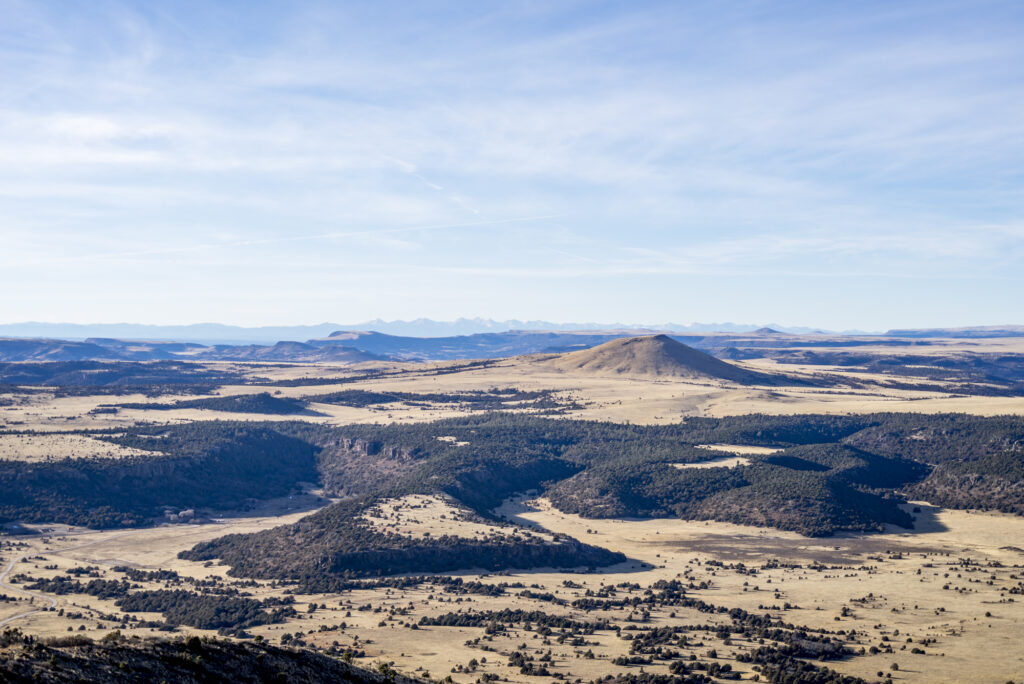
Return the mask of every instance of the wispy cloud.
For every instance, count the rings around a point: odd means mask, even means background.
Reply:
[[[407,7],[401,20],[369,3],[253,4],[242,13],[216,4],[100,3],[69,10],[60,4],[7,1],[0,41],[0,233],[7,276],[48,291],[33,318],[47,318],[45,300],[57,308],[72,278],[107,279],[89,286],[106,296],[129,282],[158,296],[172,289],[208,320],[219,316],[207,293],[219,281],[204,274],[202,287],[175,281],[171,263],[233,272],[257,299],[268,291],[262,273],[303,280],[303,264],[345,264],[349,272],[417,274],[424,298],[433,292],[452,317],[465,314],[535,317],[529,306],[547,306],[549,293],[522,288],[527,278],[620,279],[637,298],[666,278],[700,276],[721,307],[737,306],[737,274],[787,274],[807,292],[815,279],[904,278],[933,278],[942,271],[965,282],[1017,277],[1024,254],[1020,225],[1024,148],[1024,49],[1019,40],[1024,10],[1012,2],[828,5],[810,10],[789,5],[652,2],[634,5],[455,5]],[[367,301],[359,317],[399,315],[405,302],[399,297]],[[798,317],[800,309],[780,297],[776,318]],[[138,284],[136,264],[164,265]],[[313,321],[331,317],[332,312],[298,306]],[[590,308],[601,312],[607,293],[595,290]],[[110,297],[82,316],[105,316]],[[628,311],[606,311],[609,318],[631,318]],[[842,326],[879,327],[867,319]],[[973,300],[984,300],[988,291],[978,285]]]
[[[173,255],[205,251],[271,246],[344,239],[357,240],[371,238],[376,244],[403,248],[414,246],[415,242],[394,239],[395,235],[427,233],[436,231],[486,227],[535,222],[557,217],[551,216],[536,216],[453,224],[409,226],[402,227],[338,231],[311,234],[252,239],[241,239],[230,236],[220,240],[141,250],[100,252],[43,258],[27,263],[19,259],[17,265],[21,267],[75,262],[112,261],[156,256]],[[8,262],[7,266],[14,266],[16,262]]]

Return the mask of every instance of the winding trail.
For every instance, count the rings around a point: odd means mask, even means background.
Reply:
[[[59,604],[55,598],[26,590],[8,583],[6,579],[17,564],[23,561],[30,555],[37,555],[41,553],[57,554],[100,543],[132,533],[131,531],[118,534],[107,537],[48,551],[36,551],[12,558],[0,574],[0,587],[15,592],[48,602],[47,606],[33,609],[11,616],[0,621],[0,628],[4,627],[12,622],[55,607]],[[86,534],[103,534],[95,532]]]

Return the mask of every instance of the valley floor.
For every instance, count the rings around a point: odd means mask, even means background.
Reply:
[[[846,642],[855,649],[883,648],[883,652],[825,663],[828,667],[873,680],[882,671],[903,682],[1001,682],[1024,679],[1024,595],[1024,548],[1024,518],[996,514],[943,510],[917,503],[917,530],[811,539],[792,533],[720,523],[671,520],[590,520],[558,512],[546,500],[508,500],[497,512],[509,518],[627,554],[630,561],[592,574],[545,571],[460,575],[465,581],[526,586],[530,597],[510,588],[504,596],[447,593],[442,586],[365,589],[332,594],[294,596],[298,615],[281,624],[262,625],[248,630],[278,644],[286,634],[323,648],[336,643],[364,654],[357,662],[393,661],[397,670],[474,683],[485,672],[517,681],[537,681],[507,664],[515,650],[541,658],[550,651],[549,672],[586,681],[612,673],[667,672],[666,665],[615,665],[611,661],[628,653],[630,644],[611,631],[597,631],[582,645],[561,644],[518,626],[489,637],[482,626],[409,626],[445,613],[521,609],[590,620],[607,618],[629,630],[690,623],[727,622],[729,618],[666,606],[650,606],[648,616],[631,607],[585,612],[560,604],[623,582],[618,597],[638,596],[655,581],[679,579],[698,587],[687,594],[716,605],[775,615],[795,624],[857,634]],[[64,636],[70,629],[97,639],[126,623],[113,602],[81,594],[25,594],[18,576],[51,577],[74,567],[94,567],[100,577],[118,577],[113,567],[128,566],[144,570],[168,569],[193,578],[226,577],[227,567],[179,560],[178,551],[230,532],[249,532],[295,521],[309,511],[287,513],[277,516],[222,518],[214,523],[99,532],[58,526],[36,526],[39,535],[4,538],[0,570],[10,565],[0,592],[15,600],[0,602],[0,619],[35,635]],[[703,661],[714,648],[716,661],[752,675],[748,666],[734,658],[758,645],[735,637],[727,642],[706,631],[690,650]],[[436,511],[416,520],[455,535],[478,523],[443,517]],[[285,595],[286,588],[262,582],[244,589],[258,598]],[[125,624],[126,633],[144,635],[160,632]],[[145,588],[160,589],[164,582],[143,582]],[[183,626],[180,632],[203,633]]]

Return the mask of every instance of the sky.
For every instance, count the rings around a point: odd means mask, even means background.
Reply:
[[[0,321],[274,324],[471,317],[639,323],[729,321],[852,329],[1024,323],[1024,2],[530,2],[145,2],[0,1]]]

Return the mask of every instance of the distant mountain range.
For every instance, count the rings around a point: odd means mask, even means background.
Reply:
[[[526,354],[570,352],[589,349],[618,339],[653,335],[649,330],[628,329],[490,332],[440,337],[423,337],[392,335],[376,331],[352,331],[341,329],[303,341],[281,340],[266,344],[243,343],[239,344],[105,337],[79,339],[0,337],[0,362],[79,361],[110,360],[135,361],[210,361],[355,363],[369,361],[416,361],[501,358]],[[732,360],[763,357],[769,350],[872,346],[904,347],[933,344],[927,337],[963,337],[1024,336],[1024,329],[1005,326],[997,329],[934,331],[901,331],[899,336],[892,332],[883,335],[793,334],[766,327],[747,332],[674,332],[661,335],[717,357]],[[264,330],[295,330],[277,328]]]
[[[234,326],[215,323],[201,323],[181,326],[120,323],[114,324],[86,324],[31,322],[0,324],[0,337],[47,338],[51,339],[84,340],[88,338],[103,338],[189,342],[204,344],[273,344],[283,340],[290,341],[323,338],[337,331],[373,331],[390,335],[426,338],[459,336],[512,331],[568,331],[627,330],[637,332],[669,332],[692,333],[721,332],[750,332],[766,326],[752,324],[714,323],[640,325],[615,323],[557,323],[548,321],[496,320],[477,318],[463,318],[445,322],[422,318],[411,321],[384,321],[379,319],[357,324],[322,323],[315,325],[250,327]],[[788,327],[770,324],[770,328],[783,332],[802,334],[821,332],[810,328]]]
[[[612,340],[637,334],[625,331],[583,332],[508,332],[446,337],[413,337],[388,335],[377,332],[335,331],[329,336],[304,342],[282,341],[269,345],[244,344],[240,345],[220,344],[208,345],[186,342],[167,342],[156,340],[124,340],[112,338],[88,338],[84,340],[67,340],[40,338],[0,338],[0,362],[78,361],[95,360],[153,361],[157,360],[356,363],[364,361],[385,360],[414,361],[495,358],[540,352],[557,352],[584,349]]]
[[[1019,337],[1024,336],[1024,326],[1016,325],[1004,325],[1000,326],[983,326],[952,328],[911,329],[896,329],[887,331],[885,336],[911,338],[926,338],[930,337],[943,338],[966,338],[973,339],[1007,337]]]

